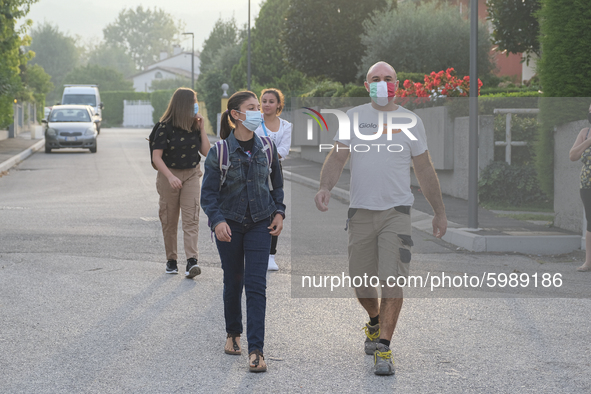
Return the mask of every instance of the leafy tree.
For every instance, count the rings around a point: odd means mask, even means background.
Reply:
[[[537,64],[544,97],[540,101],[540,118],[541,126],[538,130],[538,136],[536,144],[536,167],[542,189],[549,195],[553,195],[554,126],[585,118],[589,105],[589,97],[591,97],[591,52],[588,47],[591,40],[591,30],[589,26],[591,11],[588,2],[567,0],[541,0],[542,7],[538,14],[541,22],[540,31],[541,57]]]
[[[203,48],[200,54],[200,72],[202,73],[207,72],[214,63],[215,58],[222,47],[236,45],[240,40],[240,32],[236,25],[235,18],[225,21],[220,18],[216,22],[210,34],[204,43]]]
[[[12,122],[13,110],[13,100],[23,89],[20,73],[21,69],[34,54],[21,51],[21,46],[26,46],[30,44],[29,37],[25,35],[27,30],[33,23],[29,20],[25,20],[24,24],[18,29],[15,22],[28,14],[30,7],[37,0],[2,0],[0,3],[0,54],[1,58],[0,65],[0,128],[4,128]]]
[[[63,80],[67,73],[74,69],[78,63],[79,55],[80,51],[77,47],[74,38],[70,37],[59,31],[58,27],[46,22],[31,30],[31,42],[30,49],[36,54],[31,64],[39,64],[52,78],[54,89],[48,95],[48,100],[59,100],[59,95]]]
[[[111,68],[103,67],[96,65],[88,65],[83,67],[78,67],[68,73],[64,79],[64,83],[69,84],[97,84],[102,91],[133,91],[133,84],[130,80],[126,80],[122,74]]]
[[[360,36],[363,21],[369,17],[373,11],[384,10],[387,5],[386,0],[336,0],[319,2],[314,0],[290,0],[285,16],[285,26],[282,36],[285,47],[287,61],[297,69],[309,76],[324,76],[343,83],[354,81],[364,52],[364,46],[361,41]]]
[[[37,64],[29,64],[23,68],[22,66],[21,79],[24,87],[23,91],[20,95],[22,100],[33,101],[37,104],[37,118],[41,120],[44,116],[44,108],[46,99],[46,95],[54,89],[54,85],[51,81],[51,76],[47,74],[41,66]]]
[[[427,74],[453,67],[460,76],[469,74],[469,65],[470,21],[461,16],[457,7],[450,6],[440,7],[436,2],[420,3],[402,3],[395,9],[380,13],[374,13],[364,24],[364,33],[361,38],[361,42],[367,48],[357,75],[365,77],[368,68],[376,62],[382,60],[388,62],[397,70],[408,72]],[[479,23],[478,42],[478,69],[480,77],[492,72],[493,66],[490,56],[491,44],[486,26]]]
[[[139,69],[143,69],[157,61],[161,50],[166,49],[171,50],[173,45],[179,43],[179,36],[183,27],[181,21],[175,21],[171,15],[159,8],[145,9],[141,5],[134,9],[123,9],[119,14],[116,21],[106,26],[103,30],[104,37],[107,44],[114,46],[120,45],[132,58]]]
[[[240,60],[240,51],[241,43],[223,45],[215,55],[206,71],[200,74],[197,87],[199,96],[199,101],[204,101],[207,109],[208,118],[214,129],[217,122],[217,113],[221,112],[221,98],[222,92],[221,85],[226,82],[230,88],[227,93],[230,95],[236,91],[231,82],[230,78],[232,67]]]
[[[487,19],[491,21],[493,29],[491,37],[492,43],[498,46],[499,50],[514,54],[525,53],[525,59],[528,63],[532,52],[540,57],[540,47],[538,38],[540,30],[538,21],[536,15],[541,6],[540,0],[487,0],[488,15]]]
[[[542,21],[540,38],[542,47],[542,56],[538,63],[540,79],[545,97],[591,97],[591,53],[589,44],[591,40],[591,30],[589,24],[591,17],[591,9],[586,2],[563,0],[542,0],[543,5],[539,15]]]
[[[89,49],[88,52],[88,64],[111,68],[116,70],[126,77],[133,75],[137,70],[133,58],[126,53],[125,49],[120,46],[107,44],[103,42],[97,46]]]
[[[292,68],[285,60],[284,50],[280,34],[283,29],[284,15],[290,0],[267,0],[261,7],[259,14],[251,31],[251,86],[255,91],[260,87],[277,87],[286,93],[300,89],[306,80],[302,73]],[[247,87],[247,42],[245,39],[242,44],[240,61],[232,68],[232,82],[234,86],[241,89]]]

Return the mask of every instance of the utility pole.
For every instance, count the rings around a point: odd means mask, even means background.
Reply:
[[[191,35],[192,37],[192,48],[191,67],[191,89],[195,90],[194,77],[195,73],[194,72],[194,33],[190,32],[181,33],[184,35]]]
[[[478,229],[478,130],[479,126],[478,115],[478,68],[477,61],[478,39],[478,0],[471,0],[470,7],[471,20],[470,35],[470,85],[469,108],[469,163],[468,196],[468,227],[474,229]]]
[[[247,67],[247,90],[251,90],[251,42],[250,37],[251,33],[250,20],[250,0],[248,0],[248,34]]]

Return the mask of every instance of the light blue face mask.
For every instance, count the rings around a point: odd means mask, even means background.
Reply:
[[[242,113],[246,115],[246,119],[242,121],[243,125],[249,130],[254,132],[260,125],[262,121],[262,113],[258,111],[246,111],[246,113],[245,113],[238,111],[236,112]]]
[[[194,103],[194,115],[197,115],[199,110],[199,106],[198,103]]]

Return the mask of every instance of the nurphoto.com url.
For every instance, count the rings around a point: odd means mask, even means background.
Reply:
[[[432,274],[428,271],[426,275],[394,276],[389,276],[386,280],[382,281],[376,276],[363,275],[350,277],[343,272],[341,275],[322,275],[302,276],[302,288],[330,288],[331,292],[336,288],[395,287],[406,288],[429,288],[431,292],[437,289],[468,288],[548,288],[552,287],[557,288],[561,287],[563,283],[561,273],[535,273],[531,274],[525,273],[500,273],[484,272],[481,276],[464,274],[460,275],[448,275],[444,272]]]

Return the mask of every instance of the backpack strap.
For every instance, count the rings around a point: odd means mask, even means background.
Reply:
[[[271,176],[272,168],[271,168],[273,157],[273,143],[270,137],[268,136],[261,136],[260,138],[263,144],[263,150],[266,156],[268,161],[269,175],[269,190],[273,190],[272,182],[271,181]]]
[[[268,136],[269,135],[265,126],[265,124],[264,119],[261,123],[265,136]]]
[[[215,143],[216,151],[218,158],[220,171],[221,173],[219,190],[222,186],[225,181],[230,164],[229,161],[229,154],[228,145],[226,140],[220,140]]]

